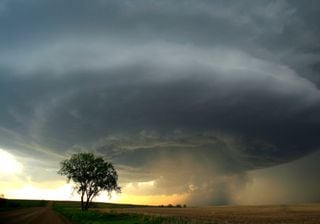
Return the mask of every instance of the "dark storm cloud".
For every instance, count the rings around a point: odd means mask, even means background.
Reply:
[[[163,1],[22,1],[14,0],[0,2],[0,104],[0,146],[6,149],[18,150],[22,153],[45,157],[46,153],[54,154],[57,161],[67,152],[90,149],[99,152],[119,164],[125,182],[155,180],[158,187],[167,193],[190,192],[201,195],[213,188],[221,198],[214,201],[219,203],[231,201],[230,196],[218,189],[227,189],[230,184],[239,185],[246,180],[245,171],[290,161],[319,149],[320,122],[319,63],[320,56],[318,40],[320,36],[316,1],[311,1],[307,4],[297,1],[185,1],[181,2]],[[176,166],[180,167],[179,171],[169,174]]]

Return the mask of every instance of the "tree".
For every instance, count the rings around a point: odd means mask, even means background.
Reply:
[[[92,153],[77,153],[72,155],[70,159],[65,160],[60,163],[61,167],[57,174],[59,174],[67,177],[68,183],[71,179],[75,184],[74,188],[81,196],[81,209],[87,211],[91,202],[93,198],[98,195],[102,191],[107,191],[111,198],[111,192],[114,191],[120,193],[121,189],[118,185],[118,176],[116,171],[112,163],[107,162],[101,157],[97,157]]]

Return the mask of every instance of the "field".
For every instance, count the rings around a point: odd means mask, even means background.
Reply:
[[[79,202],[55,202],[53,206],[54,210],[69,219],[72,223],[79,224],[95,223],[96,224],[150,224],[173,223],[186,224],[190,223],[188,220],[180,217],[173,216],[171,217],[167,216],[167,217],[159,215],[147,215],[136,213],[124,212],[120,212],[124,209],[132,209],[155,208],[150,206],[128,205],[118,204],[96,203],[88,210],[90,211],[82,212],[79,208]]]
[[[320,204],[305,204],[303,205],[293,205],[271,206],[221,206],[197,208],[146,208],[134,208],[100,209],[100,211],[124,214],[138,214],[167,217],[179,217],[180,219],[187,220],[191,223],[226,223],[249,224],[257,223],[262,224],[272,223],[313,224],[320,224]]]
[[[43,214],[49,214],[52,209],[57,213],[66,218],[66,221],[60,223],[87,224],[141,224],[159,224],[163,223],[182,224],[210,223],[223,224],[268,224],[286,223],[289,224],[320,224],[320,204],[274,205],[276,206],[223,206],[201,207],[190,207],[186,208],[145,206],[117,204],[99,203],[94,203],[88,212],[84,212],[80,211],[80,202],[55,201],[53,202],[22,200],[8,200],[6,210],[0,210],[0,224],[1,222],[1,217],[12,217],[10,213],[22,214],[31,211],[35,212],[39,211],[42,215],[42,219],[35,215],[33,220],[41,220],[45,218]],[[42,223],[24,220],[27,221],[22,223]],[[52,213],[50,220],[55,217]],[[10,207],[9,204],[19,206]],[[15,216],[15,222],[19,217]],[[38,206],[47,206],[42,208]],[[47,220],[45,223],[49,223]]]
[[[224,224],[228,223],[247,224],[252,224],[256,223],[261,224],[268,224],[284,223],[293,224],[320,224],[320,204],[281,205],[271,206],[220,206],[204,207],[182,208],[166,208],[147,206],[119,205],[113,204],[102,204],[95,204],[91,211],[92,218],[95,217],[100,217],[100,221],[94,223],[187,223],[211,223]],[[55,206],[66,209],[66,204],[57,203]],[[74,209],[75,209],[74,205],[69,204],[69,211],[75,212]],[[82,222],[80,217],[77,223],[89,223],[87,222]]]

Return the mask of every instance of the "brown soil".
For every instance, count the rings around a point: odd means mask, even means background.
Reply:
[[[47,207],[37,207],[22,209],[13,210],[13,211],[0,212],[0,224],[33,224],[71,224],[65,218],[60,216],[53,211],[51,207],[51,203],[49,203]]]

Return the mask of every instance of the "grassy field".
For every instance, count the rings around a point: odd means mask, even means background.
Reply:
[[[204,207],[186,208],[182,209],[178,208],[159,208],[155,207],[141,208],[117,208],[109,209],[111,208],[99,209],[101,212],[125,214],[137,214],[149,216],[174,217],[178,217],[182,220],[187,220],[191,223],[213,223],[222,224],[226,223],[243,224],[275,224],[279,223],[294,224],[320,224],[320,204],[301,204],[299,205],[286,205],[264,206],[220,206]],[[173,221],[168,223],[174,223]]]
[[[5,211],[22,208],[37,207],[42,207],[47,205],[48,201],[42,200],[30,200],[12,199],[2,199],[1,197],[0,202],[0,211]]]
[[[54,201],[52,204],[54,210],[67,218],[74,224],[144,224],[142,223],[151,224],[193,224],[202,223],[231,224],[282,224],[320,224],[320,204],[274,205],[276,206],[223,206],[201,207],[191,207],[187,208],[144,206],[121,204],[93,203],[91,208],[86,212],[80,211],[80,202],[60,201]],[[6,205],[1,207],[2,211],[13,209],[44,206],[47,206],[47,201],[21,200],[7,200]]]
[[[64,215],[77,224],[88,223],[93,223],[97,224],[104,223],[150,223],[194,224],[198,223],[235,224],[275,224],[279,223],[294,224],[320,224],[320,204],[281,205],[269,206],[219,206],[205,207],[183,208],[163,208],[151,206],[143,206],[95,203],[89,212],[81,212],[79,208],[79,203],[67,203],[61,202],[55,204],[57,211]]]
[[[166,216],[167,217],[156,215],[147,215],[136,213],[125,213],[112,210],[115,209],[132,209],[136,209],[153,208],[150,206],[128,205],[116,204],[98,203],[94,203],[88,211],[84,212],[80,210],[80,202],[55,202],[53,206],[55,211],[61,214],[69,219],[72,223],[79,224],[118,224],[157,224],[168,223],[187,224],[192,223],[185,218],[173,216],[172,217]],[[107,209],[107,211],[103,210]]]

